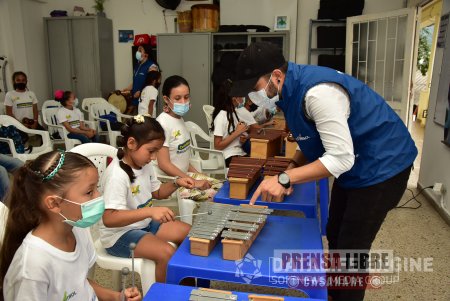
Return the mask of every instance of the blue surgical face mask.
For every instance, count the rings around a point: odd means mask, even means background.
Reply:
[[[190,107],[190,102],[184,103],[185,104],[177,103],[176,103],[169,99],[173,104],[173,108],[172,110],[175,114],[179,116],[183,116],[189,111]],[[170,106],[169,107],[170,109]]]
[[[242,103],[238,103],[237,108],[236,106],[237,109],[242,108],[245,106],[246,100],[244,96]]]
[[[64,222],[70,225],[75,227],[86,228],[91,226],[98,222],[104,213],[105,207],[103,196],[100,196],[87,202],[81,204],[62,198],[58,196],[55,196],[65,201],[81,206],[82,219],[74,221],[67,219],[63,214],[59,213],[64,219],[63,223]]]
[[[271,75],[267,84],[264,88],[256,92],[250,92],[248,95],[252,102],[258,106],[267,108],[270,112],[272,112],[276,111],[276,103],[279,99],[279,85],[277,88],[277,95],[271,98],[268,97],[267,94],[266,90],[268,86],[271,82],[272,75]]]
[[[141,61],[142,57],[142,55],[140,51],[136,51],[135,56],[135,58],[139,61]]]

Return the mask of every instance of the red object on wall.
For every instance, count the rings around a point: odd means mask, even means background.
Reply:
[[[156,47],[157,43],[157,39],[156,35],[151,35],[150,38],[150,44],[152,47]]]
[[[134,46],[138,46],[144,44],[150,44],[150,36],[147,34],[138,34],[140,35],[135,35],[133,44]]]

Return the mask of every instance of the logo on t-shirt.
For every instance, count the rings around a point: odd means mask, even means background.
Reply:
[[[174,138],[175,139],[176,139],[181,136],[181,131],[179,130],[174,130],[172,134],[172,135]]]
[[[75,295],[76,297],[76,292],[74,291],[68,295],[67,294],[66,290],[64,293],[64,297],[63,297],[62,301],[67,301],[74,297]]]
[[[138,209],[146,207],[152,207],[153,202],[151,197],[149,200],[148,200],[144,203],[137,206],[137,210]]]
[[[65,116],[67,118],[65,119],[70,119],[71,117],[71,115],[69,114]]]
[[[183,143],[178,145],[177,152],[178,153],[183,153],[189,148],[190,144],[190,139],[187,140]]]
[[[23,102],[25,103],[21,103],[17,104],[17,108],[19,109],[32,107],[33,106],[32,102]]]
[[[131,191],[133,196],[135,196],[140,193],[140,185],[134,185],[136,186],[131,186]]]

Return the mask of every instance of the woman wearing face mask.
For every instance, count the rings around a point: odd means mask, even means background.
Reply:
[[[127,113],[136,113],[139,104],[139,100],[141,92],[145,86],[145,84],[148,72],[153,71],[151,70],[160,71],[157,63],[150,58],[151,49],[151,45],[140,45],[137,50],[135,54],[135,58],[139,64],[134,68],[133,73],[133,82],[126,88],[121,91],[124,92],[130,92],[132,96],[131,106],[127,109]]]
[[[164,129],[165,135],[164,145],[159,151],[157,155],[157,163],[153,163],[160,174],[164,174],[175,177],[191,177],[195,180],[194,189],[190,191],[183,189],[179,192],[182,198],[191,198],[195,200],[200,200],[211,199],[215,193],[221,186],[216,180],[202,175],[189,163],[190,155],[190,136],[182,117],[190,110],[190,90],[188,82],[181,76],[174,75],[167,78],[163,84],[162,93],[166,108],[157,118]]]
[[[27,89],[27,77],[25,73],[21,71],[13,72],[12,79],[14,90],[7,92],[4,102],[5,106],[6,114],[13,117],[19,121],[27,127],[32,129],[45,130],[38,122],[38,107],[37,105],[38,101],[35,94]]]

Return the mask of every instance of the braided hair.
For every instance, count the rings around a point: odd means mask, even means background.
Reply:
[[[136,178],[131,167],[123,161],[123,158],[128,151],[127,144],[129,138],[133,138],[136,140],[138,148],[145,144],[150,142],[154,140],[165,140],[164,130],[159,122],[155,119],[149,116],[138,115],[133,118],[128,119],[121,129],[121,136],[117,137],[117,145],[120,147],[118,151],[117,155],[120,161],[119,164],[122,169],[126,172],[132,184]],[[139,119],[140,122],[136,121]]]
[[[41,205],[42,201],[48,193],[59,195],[63,198],[67,190],[81,171],[88,168],[95,168],[95,166],[88,158],[76,153],[62,153],[58,151],[54,151],[44,154],[32,161],[28,161],[15,172],[11,192],[6,203],[9,209],[4,238],[0,253],[0,285],[2,284],[7,271],[15,253],[28,233],[39,225],[42,220],[46,218],[47,213]]]
[[[235,117],[239,123],[240,120],[236,112],[235,107],[233,103],[233,97],[229,96],[231,89],[232,85],[232,81],[230,79],[226,79],[221,85],[217,94],[217,100],[215,108],[212,116],[211,131],[214,132],[214,120],[220,112],[220,111],[224,110],[227,114],[228,126],[228,135],[235,131],[235,124],[234,119]]]

